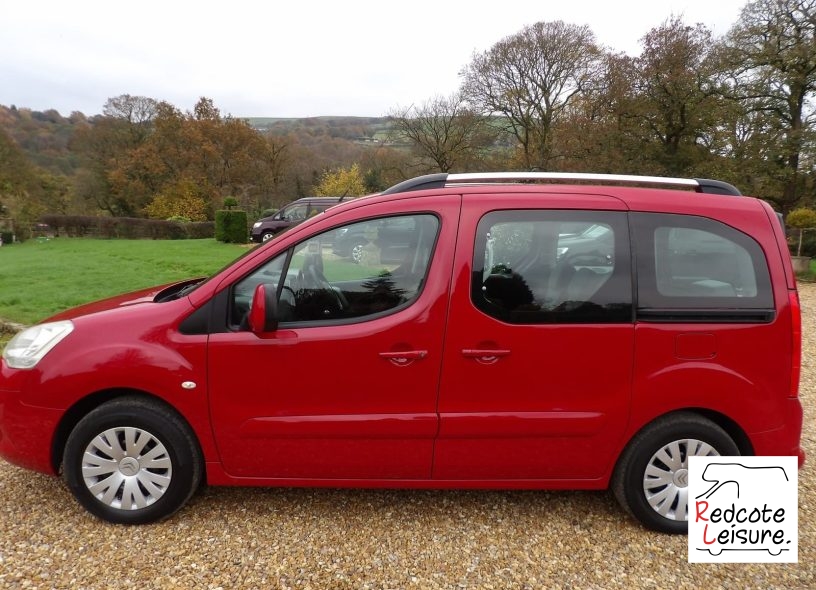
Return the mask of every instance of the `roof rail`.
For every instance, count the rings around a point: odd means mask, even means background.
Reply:
[[[649,176],[579,173],[546,172],[494,172],[490,173],[467,173],[455,174],[441,173],[422,176],[404,181],[385,190],[380,194],[390,194],[460,185],[471,185],[525,182],[565,181],[581,183],[591,182],[597,184],[619,184],[681,186],[703,193],[741,196],[740,191],[732,185],[718,180],[690,178],[692,179]]]

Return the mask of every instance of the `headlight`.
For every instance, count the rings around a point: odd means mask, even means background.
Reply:
[[[256,229],[262,225],[262,222],[255,222],[253,225],[253,229]]]
[[[567,247],[558,247],[556,252],[557,254],[557,258],[561,258],[564,254],[566,254],[569,248]]]
[[[62,321],[47,323],[31,327],[17,334],[6,346],[3,352],[3,358],[9,367],[17,369],[30,369],[36,366],[39,361],[74,329],[73,322],[67,321]]]

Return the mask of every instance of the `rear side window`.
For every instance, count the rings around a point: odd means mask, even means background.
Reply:
[[[767,263],[763,251],[756,241],[749,236],[725,224],[706,218],[681,215],[638,213],[632,215],[637,251],[638,301],[638,316],[643,318],[704,320],[769,321],[773,318],[773,300]]]
[[[515,324],[568,323],[603,323],[628,322],[632,320],[632,294],[629,244],[625,212],[542,210],[513,210],[492,212],[483,217],[478,226],[474,253],[471,298],[477,308],[496,319]]]

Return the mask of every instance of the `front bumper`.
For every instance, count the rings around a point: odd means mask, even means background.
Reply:
[[[51,458],[55,431],[65,411],[22,404],[21,388],[15,386],[29,376],[7,368],[4,362],[0,361],[0,416],[0,457],[15,465],[49,474],[56,474]]]

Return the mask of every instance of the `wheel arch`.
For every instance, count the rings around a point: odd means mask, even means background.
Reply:
[[[754,455],[754,449],[749,437],[741,426],[729,417],[721,413],[709,409],[699,408],[691,408],[684,411],[698,414],[710,420],[722,428],[736,444],[739,450],[741,455]]]
[[[631,432],[626,439],[615,461],[612,472],[615,470],[626,450],[638,436],[642,432],[653,424],[676,415],[693,414],[710,420],[725,431],[738,447],[742,455],[754,455],[754,449],[749,437],[740,425],[723,413],[708,408],[694,407],[675,409],[655,416],[641,424],[638,429]]]
[[[124,388],[113,388],[99,391],[88,395],[78,401],[65,412],[55,431],[51,447],[51,467],[55,473],[60,473],[62,464],[64,450],[71,433],[83,417],[106,402],[128,398],[148,401],[173,413],[186,427],[196,445],[200,457],[204,457],[202,446],[196,431],[182,413],[165,400],[158,396],[141,390]]]
[[[696,415],[708,419],[724,430],[737,446],[741,455],[754,455],[754,449],[749,437],[739,424],[724,414],[707,408],[691,407],[675,409],[653,417],[649,420],[640,425],[638,429],[631,432],[627,437],[612,465],[609,474],[610,484],[627,450],[643,431],[656,422],[678,415]]]

